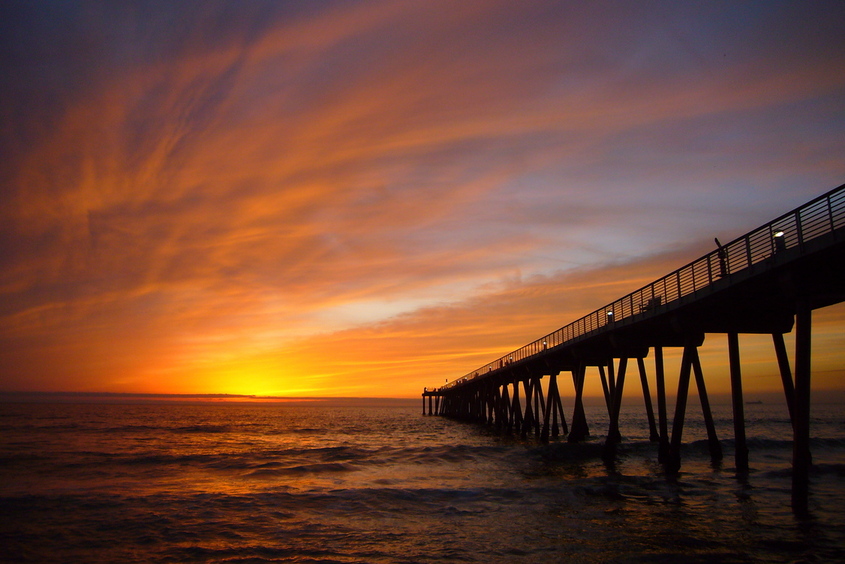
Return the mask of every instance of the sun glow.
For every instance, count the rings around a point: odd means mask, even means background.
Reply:
[[[202,384],[203,388],[216,390],[220,393],[250,396],[291,396],[304,395],[307,391],[303,390],[302,379],[293,368],[282,366],[280,359],[268,355],[261,357],[251,357],[232,358],[213,367],[206,367],[197,378]]]

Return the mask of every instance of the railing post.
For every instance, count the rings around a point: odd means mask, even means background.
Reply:
[[[826,198],[827,209],[830,226],[830,230],[832,233],[835,229],[835,223],[833,213],[832,205],[830,196],[829,194]]]
[[[681,298],[682,294],[681,280],[680,271],[676,271],[677,291],[678,291],[677,298],[677,299]]]
[[[692,283],[693,294],[695,294],[697,291],[696,279],[695,274],[695,264],[694,262],[690,268]]]
[[[747,234],[744,238],[746,252],[747,260],[747,267],[752,266],[753,260],[750,241],[750,238]]]
[[[798,239],[799,248],[803,254],[804,249],[804,245],[803,230],[801,222],[800,209],[795,211],[795,221]]]
[[[772,222],[768,226],[770,253],[771,255],[775,255],[777,252],[777,243],[774,235],[775,233]]]
[[[707,263],[708,281],[708,285],[713,283],[712,260],[712,253],[707,255]]]

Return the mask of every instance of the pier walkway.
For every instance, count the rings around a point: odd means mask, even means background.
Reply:
[[[588,366],[598,369],[610,418],[606,441],[609,448],[621,439],[617,422],[629,360],[637,363],[651,439],[659,442],[659,459],[672,472],[680,468],[680,450],[690,379],[694,377],[704,414],[712,458],[723,457],[711,415],[698,349],[707,333],[727,333],[733,408],[736,471],[748,471],[748,454],[745,437],[739,333],[771,334],[793,428],[793,486],[806,484],[811,461],[809,441],[811,369],[810,354],[812,310],[845,301],[845,184],[728,243],[717,242],[714,251],[635,291],[551,333],[506,354],[438,388],[427,388],[423,393],[423,414],[439,415],[491,425],[504,432],[533,433],[543,442],[563,435],[570,441],[582,441],[590,434],[581,399]],[[678,347],[683,350],[671,437],[669,433],[664,377],[663,348]],[[563,372],[571,372],[574,404],[567,424],[557,376]],[[657,408],[655,419],[644,359],[653,351]],[[795,354],[791,363],[782,337],[795,329]]]

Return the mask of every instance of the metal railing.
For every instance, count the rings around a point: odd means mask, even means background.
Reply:
[[[439,390],[447,389],[467,382],[509,365],[529,358],[549,349],[569,343],[625,319],[661,309],[684,297],[695,294],[718,280],[729,277],[767,259],[780,252],[797,247],[803,252],[805,244],[813,239],[833,232],[845,226],[845,184],[819,197],[720,247],[716,250],[629,294],[549,334],[503,356],[455,380],[446,383]]]

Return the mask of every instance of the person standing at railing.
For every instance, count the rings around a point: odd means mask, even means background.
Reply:
[[[721,278],[727,275],[727,261],[726,252],[724,248],[721,244],[718,238],[713,238],[718,248],[717,252],[719,261],[719,274]]]

